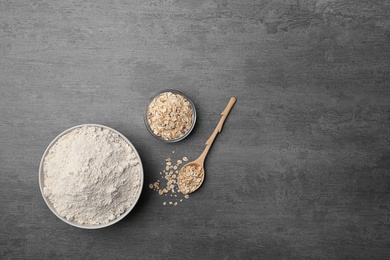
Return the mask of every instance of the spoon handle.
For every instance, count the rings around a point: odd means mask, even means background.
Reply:
[[[207,154],[211,147],[215,139],[219,132],[223,131],[222,130],[223,125],[228,115],[236,101],[236,99],[235,97],[231,97],[228,104],[224,110],[221,114],[221,118],[215,129],[212,134],[206,142],[206,147],[204,151],[202,153],[197,160],[199,164],[203,166],[203,163],[207,155]]]

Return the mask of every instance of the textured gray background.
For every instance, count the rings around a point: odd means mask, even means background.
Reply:
[[[20,1],[0,0],[0,258],[88,258],[250,259],[390,259],[390,2],[382,0],[215,0],[148,0],[84,1],[44,0]],[[52,214],[42,199],[38,184],[38,167],[43,152],[52,139],[66,128],[83,123],[98,123],[113,127],[127,136],[139,151],[145,168],[145,187],[139,203],[131,214],[118,224],[103,230],[81,230],[65,224]],[[146,187],[148,183],[157,179],[165,157],[178,158],[185,155],[192,159],[200,154],[230,96],[236,96],[238,100],[206,161],[207,180],[201,189],[177,207],[162,207],[163,199]],[[176,144],[164,144],[150,137],[143,124],[143,111],[151,94],[165,88],[175,88],[191,96],[198,109],[198,121],[193,133],[184,141]]]

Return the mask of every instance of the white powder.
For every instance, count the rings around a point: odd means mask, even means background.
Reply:
[[[69,220],[84,224],[96,225],[110,222],[118,217],[134,204],[141,187],[140,166],[138,158],[127,142],[120,136],[109,129],[92,126],[85,126],[75,129],[58,139],[48,152],[44,160],[43,170],[44,174],[44,196],[47,197],[59,214]]]

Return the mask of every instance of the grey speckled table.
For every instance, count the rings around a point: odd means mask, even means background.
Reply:
[[[65,0],[0,0],[0,258],[69,259],[121,258],[140,259],[316,259],[390,259],[390,4],[383,0],[214,0],[71,1]],[[145,169],[145,186],[139,203],[131,214],[114,226],[99,230],[82,230],[65,224],[52,214],[42,199],[38,184],[38,167],[43,152],[52,139],[66,128],[83,123],[97,123],[113,127],[128,137],[140,152]],[[206,162],[207,180],[201,189],[176,207],[162,206],[163,198],[147,188],[147,184],[159,178],[159,172],[166,157],[194,159],[204,149],[204,143],[219,120],[220,113],[232,95],[238,99]],[[143,125],[143,111],[151,94],[165,88],[175,88],[191,96],[198,109],[198,123],[188,139],[176,144],[164,144],[150,136]]]

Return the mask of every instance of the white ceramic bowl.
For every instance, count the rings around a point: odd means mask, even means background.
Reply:
[[[125,216],[129,214],[136,204],[141,194],[143,186],[144,180],[144,174],[141,159],[137,151],[131,142],[123,135],[114,129],[103,125],[95,124],[83,124],[76,126],[72,127],[66,130],[57,136],[49,145],[46,149],[42,157],[39,168],[39,184],[42,196],[44,200],[49,208],[57,217],[63,221],[68,224],[79,228],[88,229],[97,229],[107,227],[112,225],[122,220]],[[135,153],[138,160],[139,160],[140,174],[140,185],[135,199],[133,205],[117,218],[105,224],[96,225],[84,224],[80,224],[74,221],[70,221],[63,217],[59,215],[59,214],[53,206],[49,199],[45,197],[43,192],[44,182],[43,163],[46,156],[51,147],[56,143],[56,141],[64,135],[72,131],[77,128],[83,127],[85,126],[91,126],[100,127],[104,129],[107,129],[117,134],[122,137],[124,141],[128,143]]]

